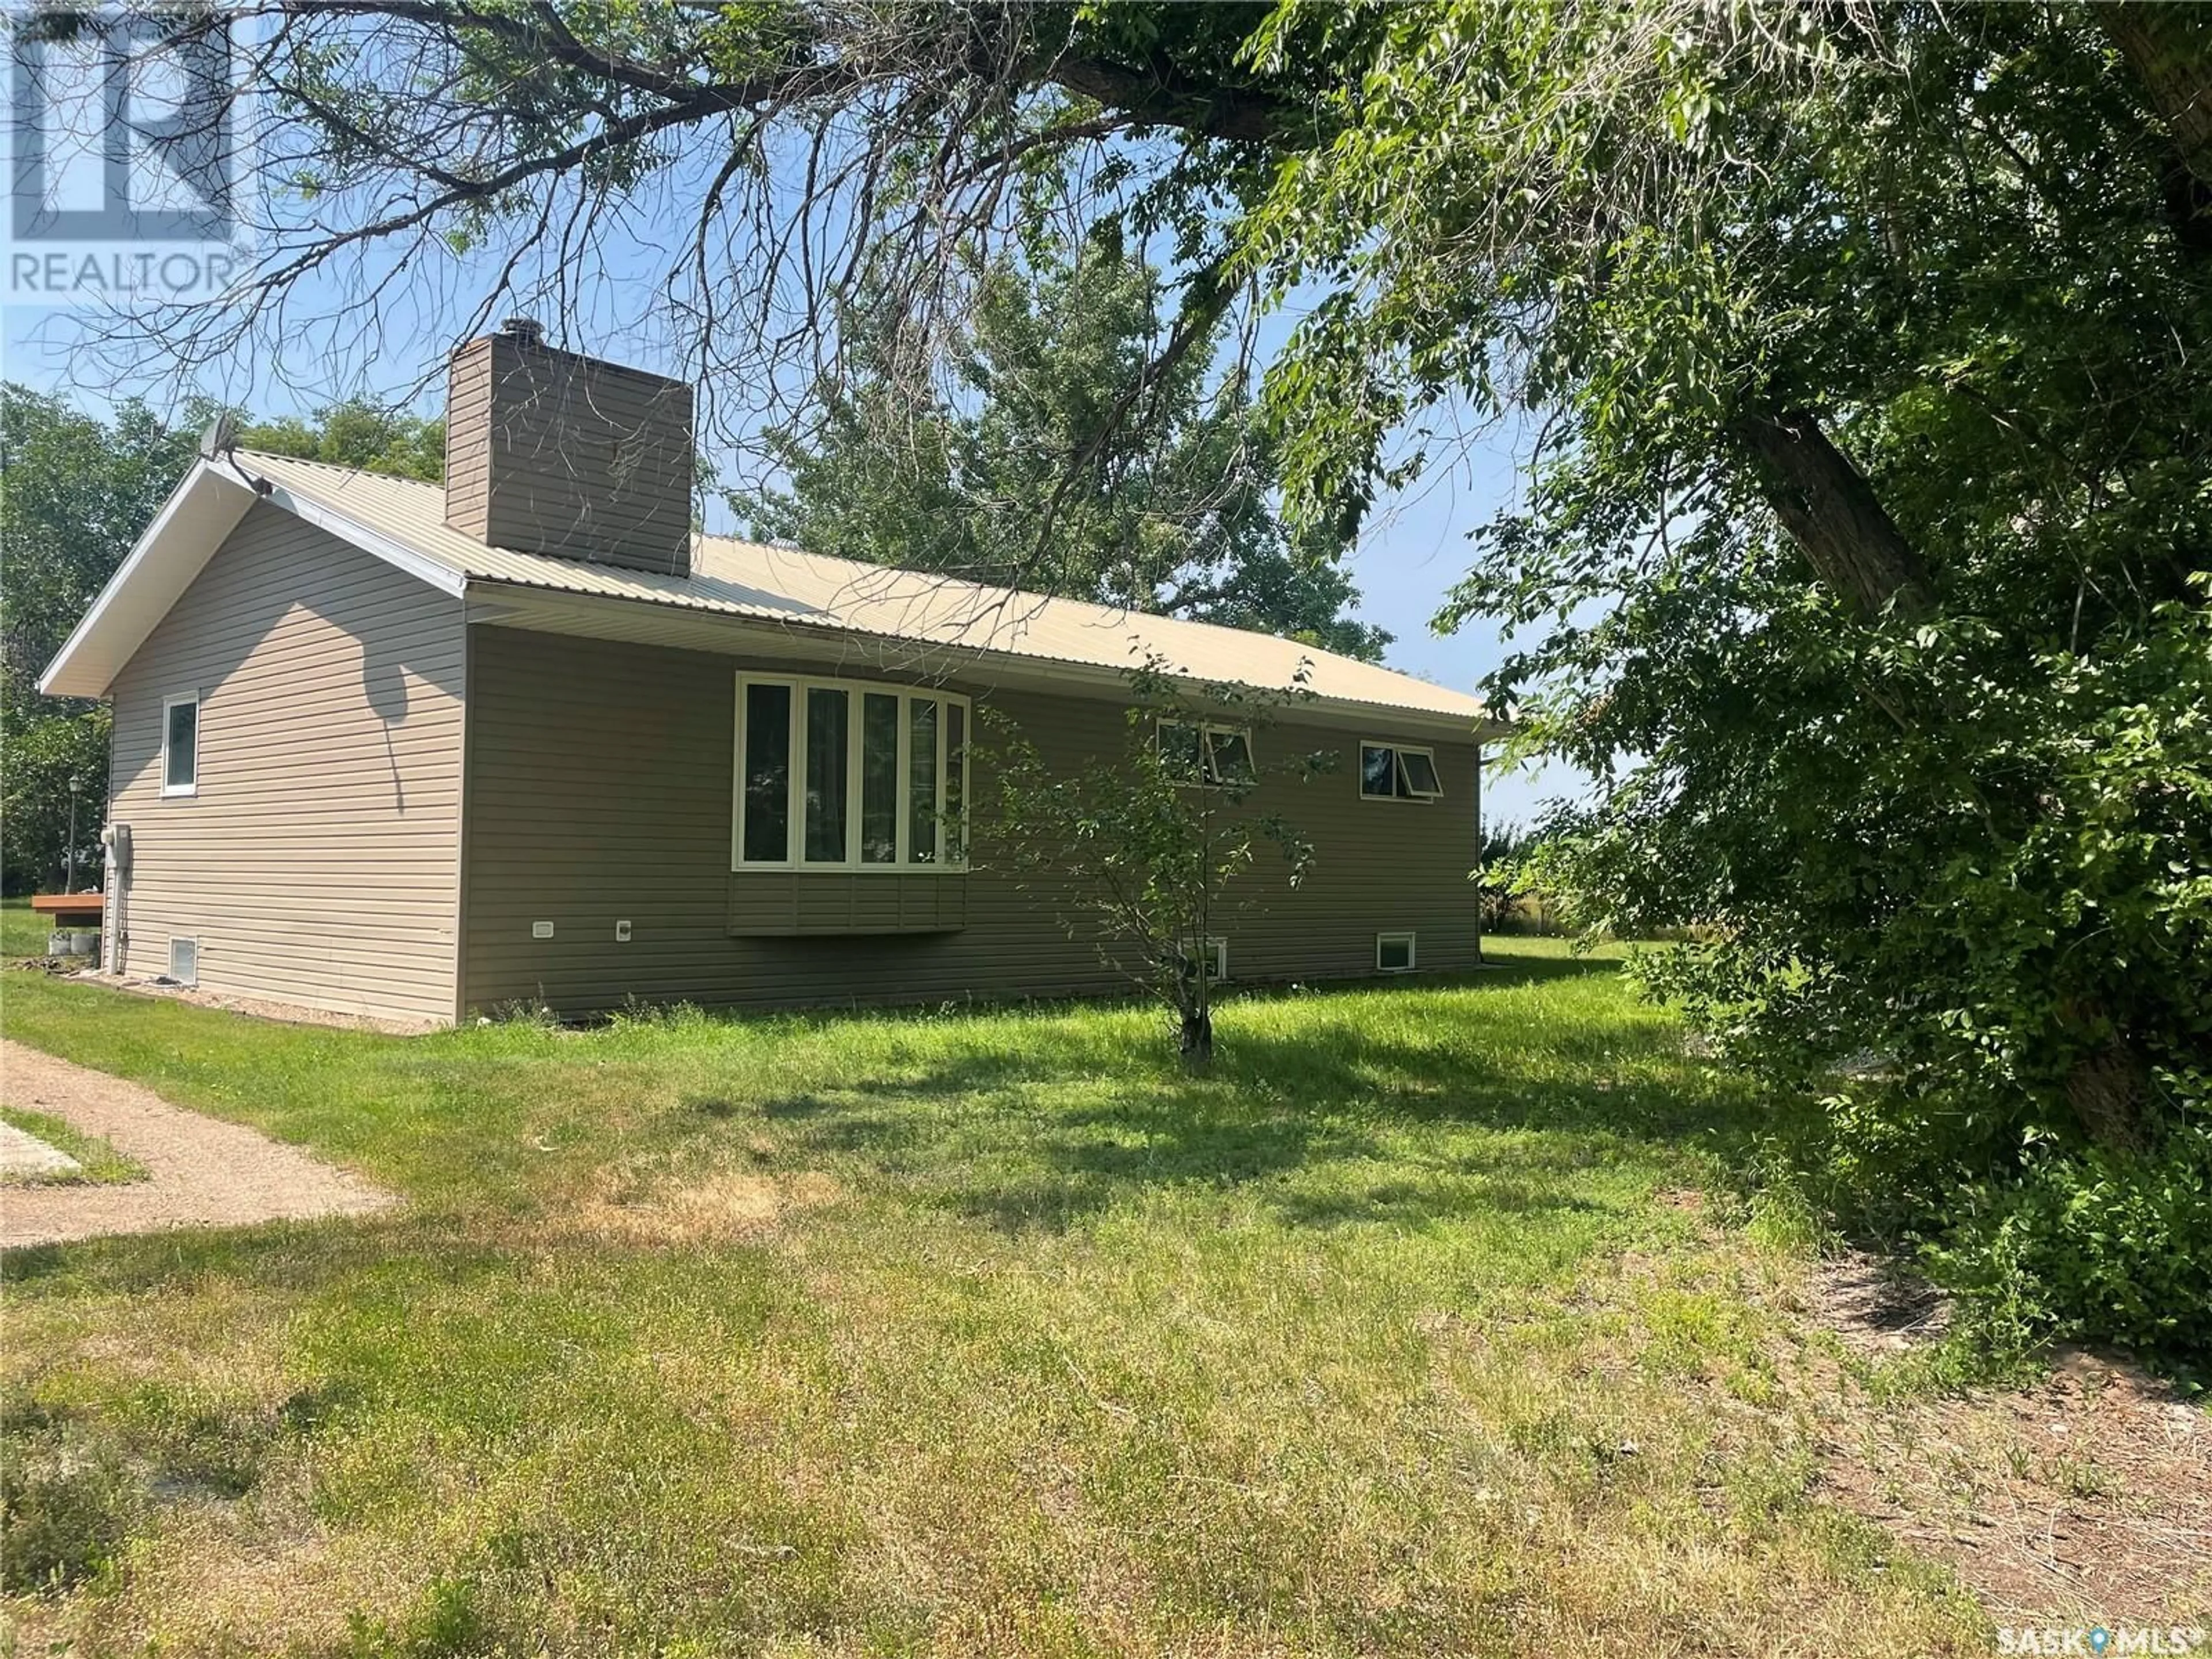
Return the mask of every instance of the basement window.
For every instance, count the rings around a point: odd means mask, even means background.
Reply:
[[[167,699],[163,705],[162,793],[166,796],[189,796],[197,793],[197,748],[199,701],[196,695]]]
[[[1443,793],[1432,749],[1364,741],[1360,749],[1360,792],[1363,799],[1433,800]]]
[[[1402,973],[1413,971],[1416,966],[1416,934],[1412,932],[1379,933],[1376,939],[1376,968],[1379,973]]]
[[[189,987],[196,986],[199,942],[196,937],[172,936],[169,941],[168,978],[179,984]]]
[[[972,717],[968,698],[939,691],[825,678],[742,675],[737,680],[733,870],[958,871],[966,867],[968,753]]]

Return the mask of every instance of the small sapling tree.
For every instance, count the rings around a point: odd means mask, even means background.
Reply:
[[[1285,692],[1178,681],[1155,659],[1131,673],[1133,697],[1122,750],[1066,772],[1051,767],[1018,726],[988,714],[996,787],[986,818],[991,852],[1054,908],[1072,937],[1095,937],[1104,961],[1173,1011],[1184,1060],[1203,1066],[1213,1054],[1212,1012],[1218,975],[1217,942],[1229,920],[1259,897],[1261,862],[1279,857],[1282,885],[1295,889],[1311,862],[1312,847],[1279,812],[1261,809],[1254,797],[1268,777],[1300,778],[1333,768],[1334,757],[1323,751],[1261,762],[1261,736],[1278,707],[1307,695],[1304,666]]]

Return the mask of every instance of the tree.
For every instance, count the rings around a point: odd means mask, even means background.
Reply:
[[[376,472],[435,482],[444,478],[445,422],[384,409],[364,399],[349,399],[318,410],[312,422],[295,416],[242,427],[236,440],[240,447]]]
[[[84,700],[46,698],[36,680],[196,459],[199,435],[216,409],[204,402],[188,403],[179,421],[163,421],[142,402],[124,403],[107,421],[74,410],[61,399],[10,383],[0,388],[0,736],[7,757],[0,781],[0,884],[11,893],[58,883],[68,867],[72,784],[78,800],[76,864],[81,882],[96,878],[108,781],[109,715],[104,707]],[[322,409],[312,423],[295,417],[240,428],[241,445],[432,479],[442,474],[443,423],[392,416],[356,402]]]
[[[1475,878],[1483,931],[1486,933],[1507,932],[1517,903],[1526,891],[1521,884],[1522,866],[1535,848],[1539,836],[1522,826],[1513,823],[1482,823]]]
[[[1656,963],[1656,981],[1779,1083],[1829,1091],[1844,1149],[1887,1146],[1900,1162],[1861,1187],[1906,1196],[1906,1224],[1942,1249],[2030,1265],[2063,1322],[2154,1345],[2212,1340],[2115,1285],[2181,1271],[2181,1304],[2211,1305],[2212,804],[2206,572],[2212,568],[2212,35],[2194,8],[2157,1],[2003,8],[1434,0],[1399,5],[636,8],[357,3],[289,13],[264,64],[291,129],[283,165],[357,216],[287,229],[244,303],[171,337],[185,355],[230,350],[339,253],[461,246],[495,256],[478,313],[511,307],[520,249],[578,247],[647,181],[691,204],[669,265],[702,371],[780,396],[841,362],[840,323],[864,295],[903,318],[915,351],[944,358],[1009,245],[1118,217],[1169,265],[1178,307],[1140,384],[1170,372],[1220,321],[1273,301],[1304,313],[1262,394],[1291,508],[1347,532],[1378,495],[1449,450],[1449,414],[1540,413],[1528,500],[1488,528],[1448,617],[1502,620],[1523,647],[1494,685],[1528,712],[1523,736],[1600,774],[1601,797],[1553,845],[1569,887],[1617,928],[1694,918],[1710,931]],[[2000,1246],[1990,1218],[2066,1213],[2049,1194],[2095,1189],[2143,1225],[2087,1231]],[[1835,1086],[1834,1063],[1873,1050],[1879,1081]]]
[[[1074,938],[1094,937],[1105,963],[1174,1012],[1184,1060],[1200,1066],[1213,1057],[1214,942],[1236,912],[1257,899],[1253,889],[1261,856],[1272,850],[1283,860],[1285,887],[1297,888],[1313,858],[1312,847],[1281,814],[1253,810],[1250,799],[1267,776],[1300,777],[1330,769],[1334,757],[1318,753],[1257,766],[1254,738],[1281,698],[1230,684],[1192,685],[1175,679],[1157,661],[1133,672],[1124,752],[1070,773],[1054,773],[1018,727],[1000,720],[988,753],[992,793],[981,847],[1038,890]]]
[[[15,893],[60,881],[67,864],[71,785],[80,798],[78,865],[81,876],[96,873],[97,833],[105,817],[108,727],[106,709],[80,700],[51,700],[39,694],[36,680],[191,463],[196,451],[198,410],[181,423],[165,423],[141,403],[125,403],[106,422],[72,410],[60,400],[10,383],[0,387],[0,740],[7,756],[0,782],[0,887]]]
[[[984,281],[972,324],[953,361],[954,395],[936,397],[927,379],[912,374],[898,318],[875,316],[856,335],[852,372],[823,380],[804,417],[774,434],[771,453],[787,484],[739,495],[754,535],[851,556],[1280,635],[1368,660],[1378,659],[1390,635],[1343,616],[1357,593],[1339,565],[1342,539],[1320,531],[1293,532],[1276,512],[1277,468],[1239,371],[1217,368],[1218,326],[1162,373],[1151,370],[1163,327],[1160,279],[1148,263],[1102,235],[1066,259],[1044,254],[1026,269],[1006,259]]]

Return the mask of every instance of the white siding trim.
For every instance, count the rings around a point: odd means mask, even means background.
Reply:
[[[465,574],[362,525],[344,514],[279,486],[272,486],[270,502],[454,598],[462,597],[468,580]]]
[[[203,459],[180,482],[39,679],[39,690],[48,696],[104,696],[113,678],[181,594],[246,511],[252,494],[218,474]]]

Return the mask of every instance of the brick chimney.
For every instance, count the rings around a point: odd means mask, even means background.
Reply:
[[[450,360],[446,440],[446,520],[451,527],[491,545],[678,575],[690,574],[695,459],[692,388],[683,382],[549,347],[537,322],[518,319],[455,349]]]

